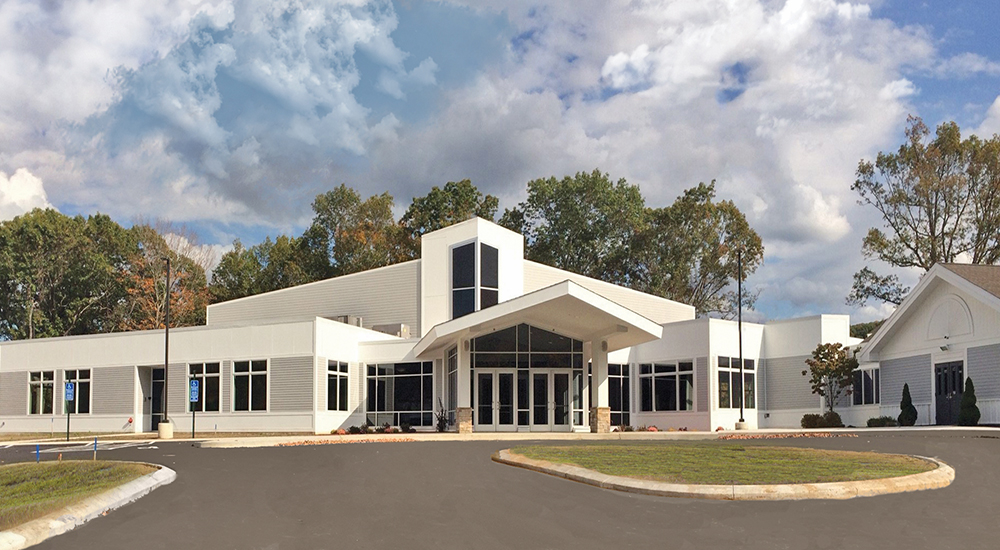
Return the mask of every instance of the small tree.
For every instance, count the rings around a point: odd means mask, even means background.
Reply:
[[[977,425],[981,417],[981,413],[977,405],[977,399],[975,395],[975,389],[971,377],[966,379],[965,388],[960,405],[960,410],[958,424],[964,426],[973,426]]]
[[[802,371],[802,376],[809,375],[812,392],[826,399],[828,410],[833,413],[835,403],[842,395],[849,396],[853,390],[853,372],[857,366],[857,362],[853,355],[848,356],[848,349],[837,343],[818,344],[812,354],[812,358],[805,360],[810,369]]]
[[[904,383],[902,398],[900,406],[901,412],[897,419],[900,426],[914,426],[918,415],[916,408],[913,406],[908,384]]]

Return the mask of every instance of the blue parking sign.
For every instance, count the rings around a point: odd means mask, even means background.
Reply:
[[[190,396],[189,401],[193,403],[198,402],[200,393],[199,388],[200,384],[198,379],[191,379],[190,382]]]
[[[65,401],[74,401],[75,397],[75,384],[72,382],[67,382],[65,385]]]

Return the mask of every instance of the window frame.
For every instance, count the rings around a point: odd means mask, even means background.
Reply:
[[[501,260],[500,247],[495,246],[477,237],[452,244],[449,249],[449,309],[452,320],[483,309],[483,295],[484,291],[496,293],[496,303],[485,307],[491,307],[499,303],[499,286],[501,267]],[[472,286],[455,287],[455,251],[469,245],[472,245],[473,255],[472,261],[474,265]],[[497,286],[484,286],[483,281],[483,247],[488,247],[496,251]],[[456,302],[455,297],[457,292],[469,292],[473,292],[473,310],[456,316],[455,306]]]
[[[871,367],[856,369],[853,374],[852,385],[852,393],[851,406],[865,406],[880,405],[880,367],[876,365]],[[866,373],[870,377],[871,385],[870,396],[865,385],[865,377]],[[860,388],[857,387],[859,378],[861,382]],[[871,396],[871,401],[867,400]]]
[[[327,397],[326,410],[329,412],[349,412],[351,399],[350,390],[350,363],[346,361],[341,361],[333,359],[327,359]],[[331,380],[336,380],[336,397],[335,408],[330,408],[330,384]],[[346,403],[341,403],[340,397],[343,392]],[[341,389],[342,387],[346,388],[346,394]]]
[[[185,392],[187,399],[187,413],[195,412],[199,414],[218,414],[222,412],[222,386],[223,382],[222,375],[223,365],[221,361],[206,361],[204,362],[187,364],[187,376],[188,386]],[[208,393],[206,381],[207,378],[218,378],[217,397],[218,410],[205,410]],[[199,379],[199,404],[201,408],[193,411],[193,403],[190,402],[190,381],[193,379]],[[218,365],[218,372],[210,374],[206,372],[206,365]],[[196,375],[192,374],[192,368],[201,366],[201,373]]]
[[[270,378],[271,370],[269,358],[262,359],[258,358],[243,358],[232,361],[230,374],[231,394],[230,412],[238,414],[257,414],[270,412],[270,397],[271,385]],[[264,361],[265,365],[265,409],[262,410],[253,408],[253,400],[252,373],[261,371],[253,371],[253,363],[259,361]],[[248,410],[237,410],[236,380],[238,376],[248,376]],[[248,362],[249,370],[245,373],[237,373],[236,368],[236,363]]]
[[[757,395],[756,388],[758,359],[744,357],[743,380],[739,379],[739,357],[721,356],[716,356],[716,380],[718,385],[716,394],[715,405],[717,409],[724,409],[735,410],[740,408],[740,404],[734,402],[736,388],[743,397],[743,409],[748,410],[757,410]],[[728,375],[727,393],[729,397],[727,406],[722,404],[722,381],[720,377],[724,374]],[[738,389],[733,382],[734,373],[739,384]],[[752,381],[752,385],[748,384],[748,380]]]
[[[28,383],[27,385],[28,397],[26,405],[28,416],[56,416],[55,397],[55,370],[40,370],[38,371],[28,371]],[[39,403],[38,412],[32,411],[32,398],[35,386],[39,388]],[[44,394],[46,385],[51,388],[51,395],[49,404],[50,408],[49,412],[45,412],[44,401]],[[34,374],[38,375],[39,380],[31,380]],[[51,377],[47,380],[45,378],[45,373]]]
[[[91,415],[93,368],[80,368],[78,369],[63,369],[63,385],[68,382],[75,382],[74,386],[74,400],[70,402],[65,400],[65,393],[63,394],[64,414],[71,413],[75,415]],[[87,411],[80,413],[79,409],[81,390],[82,384],[86,384],[87,390]],[[79,373],[86,370],[87,374],[87,379],[79,378]],[[73,408],[70,412],[70,403],[72,403]],[[69,373],[74,373],[72,379]]]
[[[639,413],[691,413],[697,411],[697,396],[696,387],[699,382],[696,378],[695,360],[691,358],[653,361],[639,364],[637,376],[639,389]],[[673,408],[669,408],[669,398],[666,403],[666,407],[661,409],[658,404],[659,388],[660,384],[667,384],[669,380],[673,381]],[[681,408],[682,404],[681,393],[682,381],[690,376],[690,388],[688,397],[683,401],[685,408]],[[649,392],[648,407],[646,396]],[[682,371],[681,365],[687,365]]]
[[[435,423],[435,415],[434,400],[437,392],[434,382],[434,361],[400,361],[395,362],[369,363],[365,365],[365,421],[368,425],[379,426],[384,424],[385,416],[391,416],[390,426],[397,426],[401,424],[400,417],[404,414],[413,414],[418,415],[420,419],[419,423],[408,422],[411,427],[433,427]],[[414,410],[404,410],[398,409],[395,397],[396,383],[396,378],[417,378],[420,391],[419,408]],[[389,379],[392,379],[393,407],[389,409],[387,399],[384,395],[382,411],[378,404],[378,381],[383,381],[383,389],[387,388]],[[420,365],[419,373],[399,374],[395,373],[397,365],[413,364]],[[380,373],[380,370],[391,365],[393,369],[393,374]],[[429,408],[425,408],[425,399],[429,399]],[[424,394],[429,388],[429,396]],[[376,402],[370,401],[373,396]]]

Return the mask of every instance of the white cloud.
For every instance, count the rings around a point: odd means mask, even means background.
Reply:
[[[934,74],[941,78],[967,78],[979,74],[994,75],[1000,75],[1000,63],[995,62],[981,55],[970,52],[965,52],[940,61],[934,68]]]
[[[0,221],[9,220],[37,208],[51,208],[41,179],[35,176],[25,168],[19,168],[9,178],[4,172],[0,172]]]
[[[649,59],[649,47],[645,44],[641,44],[630,54],[620,52],[609,57],[605,62],[601,70],[601,77],[608,81],[613,88],[626,89],[644,84],[647,80],[651,66]]]
[[[995,134],[1000,134],[1000,96],[997,96],[987,111],[986,115],[979,127],[975,129],[973,133],[984,138],[987,138]]]

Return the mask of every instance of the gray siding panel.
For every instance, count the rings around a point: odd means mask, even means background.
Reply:
[[[221,390],[221,394],[220,412],[226,413],[232,411],[231,404],[232,380],[232,366],[233,362],[230,360],[222,361],[220,372],[221,380],[220,379]]]
[[[168,371],[168,416],[171,420],[189,414],[188,403],[188,375],[186,363],[170,363]]]
[[[757,410],[767,410],[768,403],[766,397],[767,380],[766,363],[765,359],[759,359],[757,362],[757,366],[755,379],[756,389],[756,397],[757,401],[756,406]]]
[[[135,367],[129,366],[122,366],[118,367],[100,367],[92,369],[91,375],[92,379],[91,387],[92,397],[91,410],[93,414],[110,414],[133,415],[135,411]]]
[[[764,401],[768,410],[819,409],[819,399],[817,395],[813,394],[807,376],[802,376],[802,371],[808,368],[805,362],[810,356],[804,355],[800,356],[779,358],[769,358],[762,365],[764,373],[765,383]]]
[[[1000,398],[1000,344],[970,348],[967,350],[968,357],[967,376],[972,378],[975,388],[975,392],[978,399],[987,399]]]
[[[269,367],[270,399],[270,412],[308,412],[313,410],[314,360],[312,356],[271,359]]]
[[[696,371],[695,376],[697,385],[696,390],[697,412],[707,412],[709,409],[709,392],[710,380],[708,374],[708,357],[700,357],[696,359]]]
[[[208,325],[213,326],[254,324],[263,321],[311,320],[316,317],[331,317],[343,315],[361,315],[365,329],[380,324],[404,323],[410,326],[412,334],[420,335],[418,303],[419,299],[419,260],[356,274],[344,276],[213,305],[208,308]]]
[[[23,416],[27,414],[28,410],[28,372],[24,371],[18,372],[10,372],[0,373],[0,415],[9,416]]]
[[[931,356],[929,354],[918,356],[880,361],[881,404],[890,404],[897,403],[901,400],[903,385],[908,383],[913,403],[930,403],[932,394],[931,383],[932,374],[931,367]]]

